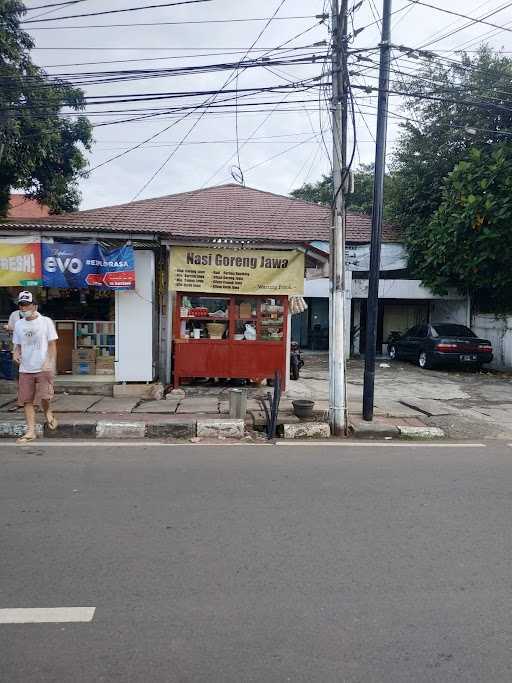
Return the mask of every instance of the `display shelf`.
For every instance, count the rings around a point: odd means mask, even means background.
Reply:
[[[278,370],[283,378],[286,370],[286,352],[288,301],[287,296],[257,295],[204,296],[196,293],[177,292],[175,306],[173,340],[173,354],[174,386],[178,386],[183,378],[201,377],[242,378],[258,381],[273,377]],[[193,308],[208,307],[212,314],[225,309],[227,315],[199,316],[181,315],[190,304]],[[209,338],[208,323],[223,323],[225,327],[222,338]],[[193,334],[199,327],[202,337],[194,338]]]
[[[227,316],[221,317],[223,316],[210,316],[206,317],[190,316],[180,316],[181,320],[204,321],[221,322],[229,322],[229,317]]]

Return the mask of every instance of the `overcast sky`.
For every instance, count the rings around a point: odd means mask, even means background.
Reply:
[[[64,7],[29,11],[24,19],[38,18],[53,19],[30,31],[37,45],[32,58],[50,73],[68,73],[213,64],[241,60],[268,21],[218,21],[272,17],[282,0],[215,0],[195,4],[91,17],[55,20],[60,16],[163,3],[167,0],[86,0]],[[196,113],[180,121],[167,115],[113,125],[97,126],[94,131],[95,144],[89,158],[91,168],[160,132],[153,141],[93,171],[81,184],[83,209],[180,192],[233,181],[231,171],[236,162],[236,119],[233,109],[225,113],[209,113],[201,118]],[[248,111],[239,98],[238,132],[240,165],[247,186],[285,194],[307,181],[314,181],[329,171],[331,145],[329,119],[323,93],[316,88],[308,93],[260,93],[251,100],[267,103],[260,112]],[[455,57],[454,49],[475,50],[484,39],[498,49],[512,50],[511,32],[477,24],[457,31],[470,22],[405,0],[393,0],[392,43],[416,48],[432,42],[428,48],[445,57]],[[328,27],[316,19],[331,2],[320,0],[286,0],[253,48],[300,47],[329,39]],[[88,96],[121,95],[218,90],[234,72],[230,70],[209,74],[157,78],[104,85],[88,85],[84,89]],[[238,89],[282,85],[320,75],[321,65],[286,65],[276,69],[254,68],[238,74]],[[375,94],[354,91],[363,117],[358,113],[356,163],[371,161],[374,154]],[[373,48],[378,45],[380,25],[374,21],[382,11],[382,0],[364,0],[352,19],[355,28],[369,26],[352,42],[351,48]],[[94,125],[134,117],[134,113],[122,114],[122,110],[175,106],[175,100],[107,105],[88,105],[87,110]],[[431,4],[474,17],[483,17],[506,3],[493,0],[482,2],[475,0],[432,0]],[[489,22],[512,27],[512,7],[487,18]],[[369,70],[365,77],[353,78],[354,83],[376,86],[376,71]],[[388,157],[397,135],[397,118],[390,117]],[[404,71],[411,72],[417,67],[412,60],[397,62]],[[403,113],[398,98],[391,98],[391,112]],[[28,8],[47,4],[45,0],[28,0]],[[310,99],[309,103],[281,103],[285,96],[290,100]],[[131,23],[156,23],[151,26],[111,26]],[[327,48],[319,46],[308,51],[321,55]],[[166,24],[162,22],[205,22],[210,23]],[[378,60],[378,52],[367,52],[372,59]],[[178,101],[200,102],[204,97]],[[363,62],[353,70],[373,65]],[[79,62],[115,62],[83,65]],[[100,113],[108,109],[120,112],[115,114]],[[234,89],[235,81],[226,87]]]

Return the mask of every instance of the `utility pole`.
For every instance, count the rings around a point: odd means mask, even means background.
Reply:
[[[346,84],[345,80],[347,33],[347,10],[348,0],[341,0],[341,13],[338,0],[332,0],[331,5],[332,31],[332,117],[333,139],[333,221],[330,245],[330,311],[329,368],[329,406],[331,430],[334,435],[343,435],[346,430],[345,327],[345,308],[344,291],[345,267],[344,260],[345,226],[344,177],[346,173],[345,163],[346,151]]]
[[[380,260],[381,250],[383,204],[387,127],[388,114],[389,80],[391,50],[390,37],[391,6],[392,0],[383,0],[382,34],[380,48],[379,87],[378,102],[375,165],[373,197],[372,228],[367,307],[367,323],[363,399],[363,420],[372,421],[374,409],[374,393],[378,304]]]

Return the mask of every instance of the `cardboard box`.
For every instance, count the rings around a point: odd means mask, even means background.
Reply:
[[[96,363],[89,361],[80,361],[72,363],[72,370],[73,374],[78,375],[92,375],[96,374]]]
[[[96,350],[93,348],[78,348],[72,351],[72,363],[84,361],[95,362],[96,358]]]
[[[96,360],[96,375],[114,375],[114,356],[109,357],[105,357],[99,356]]]
[[[239,316],[244,319],[253,317],[252,316],[252,305],[249,303],[241,303],[239,306]]]

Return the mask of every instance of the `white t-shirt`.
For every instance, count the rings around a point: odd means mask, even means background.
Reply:
[[[58,339],[58,336],[53,322],[50,318],[37,314],[37,317],[33,320],[20,319],[15,325],[13,337],[13,344],[21,346],[21,354],[20,373],[34,373],[53,369],[46,365],[48,349],[48,343]]]

